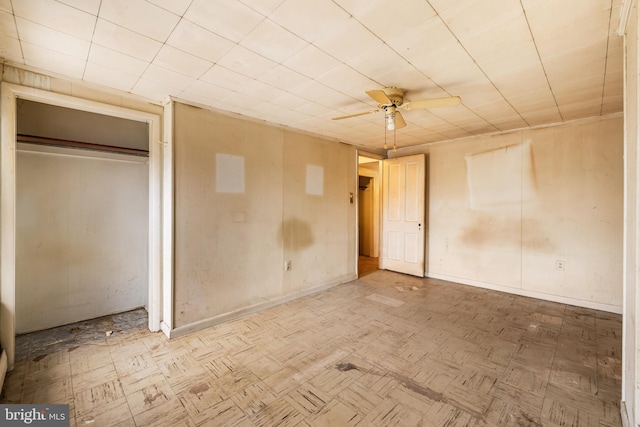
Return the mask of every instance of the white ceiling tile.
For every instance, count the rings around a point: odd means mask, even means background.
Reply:
[[[21,40],[54,51],[77,58],[85,60],[88,55],[90,43],[89,41],[61,32],[21,18],[16,18],[16,24]]]
[[[250,108],[250,113],[253,117],[273,123],[278,124],[283,124],[284,119],[281,114],[277,114],[283,110],[279,108],[268,102],[262,101]]]
[[[280,118],[279,123],[293,127],[298,123],[304,120],[308,119],[309,116],[298,111],[284,111],[280,109],[272,109],[271,111],[279,112]]]
[[[257,78],[279,65],[277,63],[253,52],[242,46],[236,45],[225,55],[218,61],[218,64],[239,73],[253,78]]]
[[[370,4],[375,0],[335,0],[335,3],[344,9],[349,13],[354,16],[358,14],[361,10]]]
[[[148,66],[148,63],[144,61],[98,45],[94,44],[91,47],[88,61],[100,66],[118,70],[123,73],[140,76],[145,71]]]
[[[23,41],[21,43],[25,61],[25,64],[34,67],[57,74],[71,77],[75,79],[81,79],[83,74],[86,62],[75,57],[71,56]]]
[[[548,101],[552,101],[549,84],[542,68],[539,64],[526,68],[522,68],[518,69],[514,72],[507,74],[503,74],[493,79],[493,86],[497,88],[502,94],[508,98],[525,92],[536,93],[539,99],[544,92],[544,96]]]
[[[280,65],[262,75],[259,80],[272,86],[282,89],[286,91],[292,88],[302,84],[308,81],[306,77],[284,66]]]
[[[263,101],[269,101],[277,97],[282,95],[284,92],[280,89],[274,87],[261,82],[257,80],[254,80],[240,88],[237,92],[251,97]]]
[[[218,109],[279,123],[357,145],[381,149],[383,136],[381,112],[334,122],[331,117],[374,110],[378,107],[363,91],[388,86],[405,87],[407,101],[451,95],[462,95],[462,105],[457,108],[403,111],[409,126],[398,133],[398,144],[417,144],[585,117],[623,111],[623,42],[616,32],[623,0],[316,0],[310,3],[293,0],[18,0],[0,0],[0,60],[59,76],[82,79],[121,91],[129,91],[158,102],[169,94]]]
[[[560,122],[562,118],[554,99],[548,95],[541,99],[535,91],[533,92],[523,92],[508,98],[508,100],[526,121],[531,126],[542,124],[539,117],[544,117],[543,122],[552,123]],[[544,112],[542,116],[540,112]]]
[[[331,70],[341,65],[342,63],[333,57],[313,45],[308,45],[298,52],[283,63],[287,67],[296,71],[301,74],[314,79],[319,77],[325,74]]]
[[[377,84],[369,78],[347,66],[343,65],[333,70],[321,77],[318,81],[334,89],[344,93],[351,93],[353,90],[357,93],[362,93],[372,88],[376,88]]]
[[[298,0],[285,0],[274,12],[269,18],[308,42],[313,42],[320,36],[330,31],[334,27],[349,17],[349,14],[330,0],[315,0],[311,2],[302,2]],[[300,17],[305,15],[314,17],[311,19],[301,19]]]
[[[448,9],[456,6],[456,5],[465,0],[428,0],[430,4],[437,13],[443,13]]]
[[[0,57],[12,62],[20,63],[24,62],[20,41],[12,37],[4,36],[0,38]]]
[[[241,0],[242,3],[250,7],[260,13],[266,16],[273,12],[284,0]]]
[[[372,74],[374,80],[378,82],[385,87],[398,87],[405,88],[418,98],[435,97],[433,94],[434,89],[440,92],[437,96],[448,96],[448,94],[437,87],[434,82],[429,79],[425,74],[418,70],[412,65],[403,60],[394,68],[383,72],[379,74]]]
[[[1,35],[17,39],[18,35],[15,20],[12,14],[0,11],[0,33]]]
[[[286,92],[281,94],[269,101],[274,104],[281,107],[289,109],[296,109],[310,102],[309,101],[295,94]]]
[[[543,72],[539,59],[538,53],[535,46],[524,15],[520,14],[509,20],[500,23],[480,33],[476,33],[463,42],[466,49],[485,72],[491,77],[513,72],[521,68],[530,67],[538,64],[538,69]],[[509,34],[509,37],[504,37],[504,34]]]
[[[329,118],[329,119],[333,116],[334,110],[323,105],[315,103],[308,103],[296,109],[299,112],[308,116],[320,117],[325,118]]]
[[[366,93],[362,92],[353,97],[327,87],[324,90],[314,101],[320,104],[338,109],[350,111],[354,113],[376,109],[377,105]]]
[[[104,20],[99,19],[96,26],[93,42],[97,44],[110,49],[148,62],[152,60],[163,45],[159,42]]]
[[[183,91],[189,87],[193,83],[195,79],[161,67],[154,64],[151,64],[147,69],[143,75],[142,78],[151,82],[154,82],[172,89],[172,95]]]
[[[179,16],[183,16],[190,4],[191,4],[192,0],[147,0],[150,2]],[[83,0],[77,0],[80,1],[85,1]]]
[[[213,64],[213,63],[167,45],[164,44],[153,61],[154,64],[192,78],[198,78],[210,68]]]
[[[476,35],[493,29],[511,20],[523,15],[523,11],[519,0],[484,0],[480,2],[476,0],[463,0],[458,2],[454,5],[438,13],[446,24],[457,37],[462,40],[468,40]]]
[[[203,75],[199,80],[218,86],[227,88],[231,91],[236,91],[253,80],[253,78],[243,75],[216,64]]]
[[[13,8],[11,2],[11,0],[0,0],[0,11],[1,11],[9,13],[13,13]]]
[[[492,107],[508,103],[503,94],[491,85],[470,85],[459,87],[456,95],[462,97],[462,105],[463,105],[474,110],[485,107],[488,105]]]
[[[208,61],[215,63],[235,45],[228,40],[217,35],[195,24],[185,20],[181,20],[167,41],[168,45]]]
[[[246,76],[216,64],[203,75],[199,80],[218,86],[227,88],[231,91],[236,91],[243,86],[254,80],[253,78]]]
[[[177,96],[179,92],[177,92],[172,88],[161,84],[157,82],[147,80],[143,78],[138,80],[131,93],[147,98],[155,102],[162,102],[169,96]]]
[[[237,92],[235,92],[227,96],[222,99],[226,104],[248,110],[261,103],[262,101],[251,96]]]
[[[353,15],[365,26],[376,33],[380,37],[385,41],[396,36],[407,29],[415,26],[436,15],[429,3],[423,0],[405,0],[401,1],[393,0],[376,0]]]
[[[107,67],[94,63],[87,63],[83,78],[83,80],[124,91],[129,92],[137,82],[139,76],[126,73],[119,69],[112,67]]]
[[[316,41],[314,45],[343,62],[345,62],[361,55],[367,51],[375,48],[383,42],[361,24],[353,18],[349,18]]]
[[[366,52],[352,60],[347,60],[346,63],[354,69],[364,75],[371,76],[376,76],[386,74],[392,75],[395,71],[404,68],[414,68],[409,63],[386,44],[380,44],[375,48]],[[379,82],[384,85],[384,82]]]
[[[145,0],[103,0],[100,9],[100,18],[106,20],[153,39],[161,42],[165,42],[180,19],[180,17]],[[144,20],[139,18],[144,16]]]
[[[95,16],[97,16],[100,8],[101,0],[57,0],[67,5],[83,11]]]
[[[212,105],[208,100],[218,100],[230,95],[234,92],[228,89],[198,80],[181,93],[181,96],[185,96],[189,99],[193,99],[206,105]]]
[[[92,15],[77,9],[55,1],[27,0],[21,0],[12,2],[15,15],[44,26],[53,29],[87,40],[91,40],[95,25],[96,17]]]
[[[316,102],[326,97],[328,92],[333,92],[333,89],[328,88],[327,86],[317,81],[310,80],[308,82],[291,89],[289,92],[299,96],[304,99]]]
[[[411,64],[437,84],[444,85],[449,85],[468,82],[470,76],[462,74],[469,72],[474,79],[478,77],[474,75],[479,71],[476,64],[456,38],[452,36],[449,30],[438,17],[432,18],[392,39],[387,43]]]
[[[441,87],[454,88],[459,85],[470,84],[488,84],[489,80],[485,74],[479,69],[477,64],[469,57],[462,55],[454,55],[446,61],[443,61],[439,63],[434,61],[427,66],[420,68],[435,84]]]
[[[281,63],[291,57],[296,53],[309,44],[304,40],[272,21],[266,20],[261,23],[242,40],[240,44],[248,49],[276,62]]]
[[[184,16],[184,18],[199,25],[236,43],[240,41],[264,20],[264,16],[247,6],[239,2],[231,0],[219,0],[215,1],[205,0],[194,0]]]

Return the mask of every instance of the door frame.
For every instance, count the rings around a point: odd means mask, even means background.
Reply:
[[[380,268],[421,277],[425,277],[427,270],[426,250],[427,240],[427,232],[428,228],[426,223],[427,217],[427,163],[425,154],[420,153],[411,155],[394,157],[386,159],[382,161],[382,184],[381,188],[382,194],[381,241]],[[402,171],[405,172],[399,177],[406,180],[406,163],[410,158],[413,163],[419,163],[422,167],[418,167],[416,181],[421,188],[422,192],[421,203],[417,205],[418,212],[418,217],[416,221],[419,233],[413,234],[421,234],[421,242],[418,242],[417,251],[418,258],[417,267],[414,268],[413,264],[405,260],[394,260],[388,257],[388,235],[389,227],[387,218],[388,212],[388,202],[389,194],[388,184],[390,163],[404,162]],[[406,181],[401,187],[403,188],[402,193],[404,198],[407,186]],[[406,255],[406,245],[402,250],[402,254]],[[402,245],[406,243],[403,236]],[[406,219],[398,222],[409,222]],[[402,212],[405,212],[404,207]]]
[[[358,171],[358,176],[363,176],[371,178],[372,186],[372,193],[373,199],[372,203],[373,215],[372,225],[373,237],[373,243],[372,252],[374,256],[379,258],[380,254],[380,239],[381,225],[380,221],[381,215],[381,202],[380,175],[379,171],[375,171],[364,169]],[[381,161],[380,159],[378,162],[378,169],[380,169]],[[358,209],[360,208],[360,204],[358,204]]]
[[[16,207],[16,156],[17,98],[58,106],[70,108],[147,123],[149,131],[149,217],[148,298],[149,328],[152,332],[160,330],[163,317],[170,322],[172,313],[161,312],[162,293],[162,240],[171,237],[162,235],[163,215],[163,208],[161,204],[162,180],[162,143],[160,137],[161,115],[139,111],[51,92],[44,90],[4,82],[0,84],[0,259],[0,343],[7,353],[8,369],[13,369],[15,358],[15,333]]]

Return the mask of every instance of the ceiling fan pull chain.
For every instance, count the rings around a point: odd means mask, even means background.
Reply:
[[[394,143],[393,147],[393,151],[397,151],[396,140],[396,128],[394,127],[393,133],[394,131],[393,137]]]
[[[383,147],[385,150],[388,149],[387,140],[387,128],[385,123],[384,132],[384,145]]]

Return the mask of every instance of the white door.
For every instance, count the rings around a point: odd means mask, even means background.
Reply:
[[[425,265],[425,158],[423,154],[390,159],[383,161],[383,205],[382,209],[383,219],[383,245],[381,259],[381,268],[408,274],[424,277]]]

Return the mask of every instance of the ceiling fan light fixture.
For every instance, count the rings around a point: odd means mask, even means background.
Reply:
[[[386,122],[386,129],[390,131],[395,130],[395,113],[391,112],[393,113],[389,113],[385,116]]]

